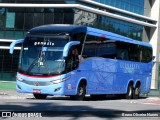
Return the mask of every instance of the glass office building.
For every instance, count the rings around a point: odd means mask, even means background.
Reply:
[[[40,25],[49,24],[72,24],[89,26],[114,32],[125,36],[133,38],[137,40],[142,40],[142,36],[143,26],[139,25],[138,25],[124,21],[118,20],[108,17],[92,13],[93,12],[85,11],[80,9],[72,8],[16,8],[10,7],[8,8],[0,8],[0,38],[7,39],[16,39],[23,38],[26,32],[27,31],[32,28]],[[144,10],[144,0],[134,0],[130,0],[128,3],[127,0],[121,1],[123,0],[94,0],[97,2],[110,5],[118,8],[137,13],[138,14],[143,14]],[[71,2],[66,0],[62,1],[61,0],[57,1],[53,0],[1,0],[2,4],[3,2],[8,3],[6,2],[13,3],[34,3],[39,4],[37,3],[52,4],[66,4]],[[80,1],[72,0],[72,5],[73,4],[81,4],[81,2]],[[123,16],[127,16],[124,14],[116,12],[117,15],[121,14]],[[128,15],[127,17],[131,17],[134,19],[138,19],[138,18],[131,16]],[[98,7],[93,5],[91,5],[90,6],[96,9]],[[82,3],[86,6],[90,4]],[[110,11],[110,13],[114,12],[115,11]],[[101,9],[101,7],[98,8]],[[143,18],[142,21],[144,21]]]
[[[32,28],[40,25],[51,24],[68,24],[81,25],[88,26],[105,30],[120,34],[140,41],[144,40],[143,36],[145,28],[149,31],[151,27],[155,27],[155,20],[151,19],[150,17],[144,16],[144,12],[145,0],[0,0],[0,80],[15,80],[15,74],[17,69],[19,49],[15,51],[14,55],[10,55],[8,49],[10,42],[17,39],[23,38],[28,30]]]
[[[144,15],[144,0],[94,0],[94,1],[109,5],[114,7],[122,9],[128,11],[139,14]]]

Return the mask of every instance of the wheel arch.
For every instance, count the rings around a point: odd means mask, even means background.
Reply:
[[[135,88],[138,84],[138,86],[141,86],[141,81],[139,80],[137,80],[134,86]]]
[[[127,85],[125,92],[127,93],[128,86],[131,85],[134,87],[134,81],[132,80],[130,80]]]
[[[87,88],[87,82],[86,78],[81,78],[78,82],[78,84],[76,86],[76,92],[77,94],[78,86],[82,83],[84,83]],[[87,91],[86,90],[86,92],[87,92]]]

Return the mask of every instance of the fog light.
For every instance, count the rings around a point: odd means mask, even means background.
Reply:
[[[57,88],[53,91],[55,92],[59,91],[61,88],[61,87]]]
[[[21,88],[18,84],[17,87],[18,89],[22,89]]]

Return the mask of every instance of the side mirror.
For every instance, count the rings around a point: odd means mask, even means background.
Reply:
[[[71,47],[71,46],[80,44],[80,41],[70,41],[72,42],[68,42],[65,46],[63,52],[63,57],[67,57],[68,56],[68,52]]]
[[[13,54],[14,50],[14,47],[18,44],[23,42],[25,40],[23,39],[19,39],[14,41],[10,44],[10,49],[9,53],[12,54]]]

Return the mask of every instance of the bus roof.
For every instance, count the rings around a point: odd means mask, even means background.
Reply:
[[[33,28],[29,31],[29,34],[55,34],[66,33],[72,35],[78,32],[85,32],[90,35],[101,37],[106,37],[106,38],[114,40],[119,41],[130,43],[137,44],[145,46],[151,47],[151,45],[149,43],[136,40],[134,40],[130,38],[120,35],[110,32],[98,29],[85,26],[72,25],[58,24],[51,24],[49,25],[45,25]]]

